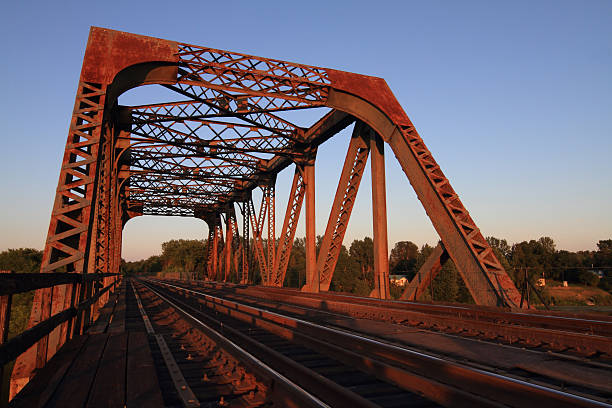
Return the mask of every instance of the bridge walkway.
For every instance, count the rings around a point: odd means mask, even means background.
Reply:
[[[100,310],[100,315],[85,335],[77,336],[64,345],[60,350],[34,377],[28,384],[10,403],[10,407],[158,407],[164,406],[148,337],[137,310],[127,310],[126,297],[133,296],[124,279],[117,292],[110,296],[108,303]]]

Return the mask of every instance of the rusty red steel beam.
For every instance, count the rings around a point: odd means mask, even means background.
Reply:
[[[267,246],[266,279],[265,281],[267,285],[272,284],[276,254],[276,235],[275,231],[276,215],[276,203],[275,196],[276,188],[275,190],[276,179],[274,178],[268,186],[267,194],[265,195],[267,212],[268,212],[267,221]]]
[[[255,212],[254,204],[252,198],[248,200],[250,218],[250,222],[252,229],[254,244],[254,249],[258,262],[260,273],[263,280],[267,276],[266,272],[267,268],[266,261],[264,253],[262,240],[261,236],[263,231],[259,227],[259,222],[267,212],[260,210],[260,216],[258,220],[257,216]],[[262,200],[261,210],[264,208],[265,200]],[[261,224],[263,228],[263,223],[261,223]]]
[[[68,137],[66,145],[44,251],[41,266],[41,272],[51,272],[63,267],[69,272],[86,273],[90,243],[89,233],[93,218],[91,203],[94,194],[102,123],[106,94],[101,84],[86,81],[82,72],[78,89]],[[46,336],[17,360],[12,376],[11,397],[28,382],[33,370],[44,365],[65,340],[58,337],[56,328],[53,338]],[[27,327],[30,328],[50,318],[53,310],[58,310],[70,301],[71,292],[62,287],[41,289],[35,292],[32,310]]]
[[[11,317],[12,299],[12,292],[7,294],[0,294],[0,346],[4,344],[8,339],[10,324]],[[0,378],[4,378],[4,364],[0,364]],[[7,270],[0,270],[0,274],[13,274],[13,271]]]
[[[232,256],[233,248],[232,244],[234,235],[231,214],[231,210],[228,210],[226,214],[226,235],[224,251],[225,260],[224,271],[224,276],[223,281],[227,282],[229,280],[230,276],[232,260]]]
[[[218,277],[219,259],[219,247],[223,245],[223,235],[220,215],[214,213],[205,215],[203,218],[207,223],[209,231],[209,236],[207,246],[207,269],[208,279],[214,280]]]
[[[316,147],[328,140],[340,131],[354,122],[354,117],[344,112],[336,110],[332,110],[304,132],[303,140],[297,148],[301,149],[305,146]],[[265,175],[270,174],[275,175],[291,165],[293,161],[290,157],[284,156],[276,156],[261,163]],[[257,187],[264,182],[263,176],[246,182],[234,192],[227,195],[227,201],[241,201],[243,196]]]
[[[483,304],[518,307],[520,300],[520,295],[513,283],[497,259],[445,176],[406,115],[393,97],[384,80],[370,77],[366,80],[358,75],[329,71],[333,82],[338,81],[338,88],[334,87],[329,93],[328,104],[334,108],[351,113],[368,124],[389,144],[410,182],[467,286],[477,303]]]
[[[382,299],[390,299],[389,278],[389,267],[388,248],[387,225],[386,196],[384,145],[383,141],[377,134],[373,133],[369,139],[371,155],[372,199],[373,220],[373,247],[374,281],[375,287],[370,295]]]
[[[250,267],[251,255],[250,246],[251,248],[250,239],[250,206],[246,201],[240,206],[243,224],[242,226],[243,230],[243,237],[241,245],[241,255],[242,259],[241,268],[241,276],[240,283],[245,284],[249,282],[249,271]]]
[[[239,229],[237,221],[235,209],[233,203],[230,209],[229,213],[230,221],[230,225],[232,233],[232,258],[234,269],[236,275],[236,279],[240,279],[240,258],[242,254],[242,247],[243,243],[240,238]]]
[[[325,292],[329,289],[350,217],[370,150],[369,144],[364,133],[364,125],[360,121],[355,125],[346,156],[325,232],[323,236],[317,260],[317,269],[320,274],[320,289]]]
[[[215,231],[214,226],[208,223],[208,236],[206,248],[206,279],[212,279],[213,257],[213,244],[215,237]]]
[[[279,247],[277,252],[273,270],[273,277],[271,284],[275,286],[282,286],[284,281],[294,240],[303,200],[305,193],[305,186],[303,176],[303,169],[296,165],[293,180],[286,211],[279,243]]]
[[[0,345],[6,342],[8,338],[9,330],[9,326],[11,313],[12,297],[12,293],[1,293],[0,296]],[[0,270],[0,274],[13,274],[13,271],[7,270]],[[0,368],[0,375],[2,370]]]
[[[319,286],[320,280],[317,269],[316,260],[316,230],[315,207],[315,172],[314,163],[306,163],[303,168],[304,176],[306,208],[305,227],[306,231],[305,244],[305,253],[306,283],[302,290],[315,292],[319,292]]]

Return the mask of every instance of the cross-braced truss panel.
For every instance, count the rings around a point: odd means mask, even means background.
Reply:
[[[236,89],[244,85],[248,91],[246,79],[232,81],[231,89],[213,89],[202,85],[203,77],[199,85],[185,84],[180,81],[175,85],[166,87],[174,91],[181,100],[164,103],[125,107],[129,113],[129,134],[125,136],[130,147],[121,152],[121,161],[129,170],[129,179],[125,184],[130,204],[141,203],[144,214],[158,214],[160,205],[166,214],[173,208],[177,208],[176,215],[184,215],[183,208],[192,211],[212,211],[223,206],[229,196],[256,185],[264,177],[269,164],[274,158],[299,159],[303,154],[305,129],[282,117],[287,111],[319,106],[318,100],[324,97],[320,87],[315,87],[313,101],[296,103],[295,94],[305,98],[306,92],[301,88],[282,88],[283,92],[291,95],[290,99],[267,95],[263,96],[242,94]],[[283,76],[292,84],[297,74],[307,75],[304,83],[316,82],[324,83],[328,80],[314,69],[307,67],[289,67],[280,62],[266,64],[273,77]],[[239,70],[249,67],[261,67],[262,61],[250,60],[231,54],[211,57],[211,52],[198,52],[194,53],[197,64],[202,64],[204,55],[211,59],[215,70],[224,64]]]

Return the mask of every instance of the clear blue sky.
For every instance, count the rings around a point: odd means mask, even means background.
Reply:
[[[2,50],[0,106],[0,192],[0,250],[18,247],[43,248],[84,50],[91,25],[235,51],[378,76],[385,78],[484,234],[505,238],[513,242],[550,235],[561,249],[594,249],[597,240],[612,238],[612,1],[583,1],[394,1],[316,1],[300,2],[278,1],[207,1],[4,2],[0,19]],[[438,238],[391,152],[387,152],[387,191],[390,247],[399,240],[434,244]],[[123,257],[137,259],[160,252],[160,243],[171,238],[203,238],[208,234],[204,223],[192,219],[141,217],[126,224]],[[345,133],[321,149],[317,166],[317,233],[323,233],[347,141]],[[364,179],[345,242],[371,234],[369,194],[370,184]],[[282,174],[279,180],[277,214],[280,231],[291,175]]]

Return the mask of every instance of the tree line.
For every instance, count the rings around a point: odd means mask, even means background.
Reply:
[[[536,240],[524,241],[511,245],[504,239],[488,236],[487,241],[510,276],[518,287],[525,285],[525,275],[534,287],[539,278],[589,286],[598,286],[607,291],[612,291],[612,239],[599,240],[596,251],[577,251],[557,250],[552,237],[542,237]],[[181,273],[185,276],[203,277],[206,269],[206,240],[172,240],[162,244],[162,254],[140,261],[122,263],[123,273],[134,274]],[[342,245],[331,284],[330,290],[368,296],[374,285],[373,242],[370,237],[355,240],[348,246]],[[469,303],[473,301],[453,263],[450,259],[445,264],[424,295],[424,300],[459,302]],[[435,248],[427,244],[419,246],[411,241],[400,241],[395,244],[390,253],[389,260],[390,275],[401,275],[411,280]],[[301,287],[305,282],[305,238],[295,238],[284,283],[285,287]],[[255,283],[261,282],[258,264],[254,255],[250,265],[250,280]],[[396,298],[401,294],[402,288],[391,285],[392,296]],[[229,280],[236,282],[240,279],[233,270]],[[317,251],[321,243],[321,237],[317,238]],[[264,239],[264,253],[268,243]]]
[[[552,237],[542,237],[536,240],[524,241],[511,245],[504,239],[488,237],[488,242],[517,287],[525,286],[525,276],[533,285],[539,278],[597,287],[612,293],[612,239],[599,240],[596,251],[577,251],[557,250]],[[137,274],[151,275],[172,273],[183,277],[202,278],[206,270],[206,240],[189,240],[179,239],[163,242],[161,253],[139,261],[127,262],[122,259],[121,272],[128,275]],[[331,284],[330,290],[368,296],[374,285],[373,242],[370,237],[355,240],[348,246],[342,245]],[[448,260],[423,296],[423,300],[458,302],[472,302],[471,297],[452,261]],[[389,260],[390,275],[402,275],[411,280],[434,249],[427,244],[419,246],[411,241],[400,241],[395,244],[390,253]],[[42,251],[24,248],[7,250],[0,253],[0,270],[12,270],[18,272],[38,272],[42,256]],[[284,283],[285,287],[301,287],[305,282],[305,238],[297,238],[294,242]],[[261,283],[258,264],[252,252],[249,277],[252,283]],[[391,284],[392,297],[398,298],[403,288]],[[238,282],[239,278],[232,266],[231,281]],[[23,294],[23,302],[16,299],[18,303],[28,302],[32,294]],[[317,251],[321,243],[321,237],[317,238]],[[268,243],[264,239],[264,252]]]

